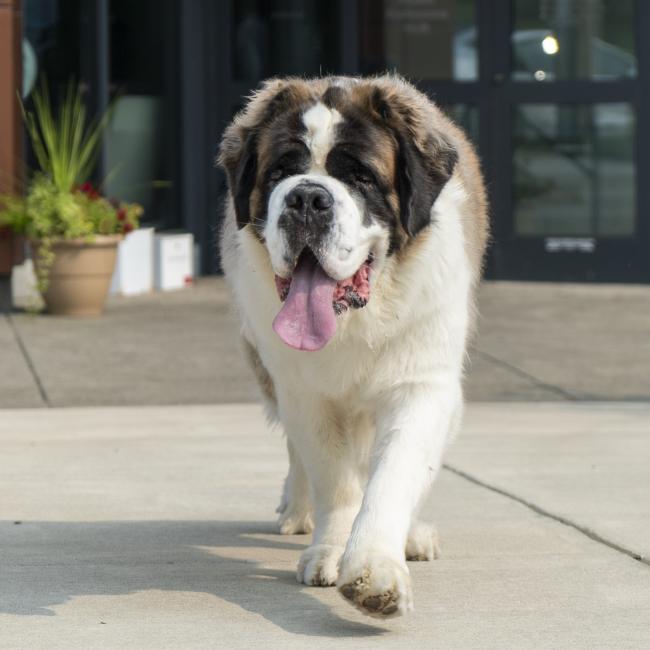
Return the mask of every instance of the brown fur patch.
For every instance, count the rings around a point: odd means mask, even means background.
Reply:
[[[246,142],[248,135],[258,130],[267,123],[281,111],[297,107],[305,103],[315,96],[309,81],[293,78],[286,79],[272,79],[265,82],[260,90],[251,95],[247,104],[235,117],[225,132],[221,144],[218,163],[228,169],[236,165],[243,152],[242,148]]]
[[[274,383],[268,371],[264,365],[255,347],[247,340],[243,338],[243,343],[247,359],[252,370],[255,376],[263,396],[275,406],[277,406],[277,401]]]

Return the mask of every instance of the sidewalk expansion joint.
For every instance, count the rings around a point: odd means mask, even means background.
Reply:
[[[533,512],[547,518],[574,529],[591,540],[608,547],[635,560],[639,561],[640,563],[650,567],[650,557],[646,557],[640,554],[603,537],[594,531],[588,528],[559,515],[553,513],[513,493],[483,481],[451,465],[444,463],[443,468],[452,473],[478,486],[510,499],[524,506]]]
[[[36,370],[34,363],[15,323],[10,313],[4,313],[7,321],[28,368],[36,385],[42,400],[47,407],[51,407],[52,406],[44,386]]]
[[[585,398],[557,386],[548,383],[521,369],[516,366],[478,348],[474,348],[473,353],[483,357],[484,359],[501,367],[511,372],[516,375],[533,383],[538,387],[548,391],[552,392],[566,400],[571,401],[583,401]]]

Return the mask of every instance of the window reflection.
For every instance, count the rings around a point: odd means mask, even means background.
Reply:
[[[365,75],[386,70],[395,70],[415,80],[436,79],[477,80],[477,32],[474,0],[361,0],[360,5],[361,49],[361,70]]]
[[[516,0],[514,4],[515,26],[511,39],[513,65],[512,78],[518,81],[552,81],[570,79],[584,79],[602,80],[636,77],[636,64],[634,40],[634,0],[567,0],[552,2],[541,0]]]
[[[34,61],[29,63],[35,68],[30,74],[35,78],[39,75],[47,79],[52,92],[56,95],[60,86],[65,86],[70,79],[79,79],[81,75],[79,46],[80,42],[80,17],[82,10],[80,0],[71,0],[64,2],[41,0],[24,0],[23,5],[23,31],[28,50],[34,55]]]
[[[112,117],[105,136],[105,145],[108,175],[103,185],[107,195],[140,203],[145,209],[144,219],[148,222],[166,226],[177,226],[178,213],[177,209],[174,127],[175,128],[174,100],[177,90],[173,73],[173,61],[169,56],[173,49],[173,29],[169,19],[175,7],[175,0],[140,0],[136,3],[125,0],[110,0],[110,84],[114,101]]]
[[[635,165],[634,156],[635,122],[633,108],[627,104],[614,103],[589,105],[521,104],[515,109],[513,129],[514,159],[514,197],[516,233],[523,235],[615,236],[633,235],[634,231],[635,207]]]
[[[340,33],[338,11],[334,3],[315,0],[239,0],[233,4],[233,56],[235,79],[255,83],[268,76],[295,75],[315,75],[339,72]]]

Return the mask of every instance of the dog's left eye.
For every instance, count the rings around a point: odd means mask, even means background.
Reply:
[[[286,174],[286,170],[282,167],[277,167],[269,172],[269,181],[276,182],[282,179]]]

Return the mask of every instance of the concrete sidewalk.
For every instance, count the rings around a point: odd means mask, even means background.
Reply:
[[[231,301],[221,278],[201,279],[195,288],[174,293],[110,299],[104,317],[90,320],[8,313],[0,314],[0,342],[3,368],[0,374],[0,408],[95,405],[200,404],[256,401],[258,395],[239,348],[238,326],[230,311]],[[650,286],[538,284],[526,283],[487,283],[481,288],[479,333],[471,352],[466,391],[470,400],[500,401],[650,400]]]
[[[470,404],[463,433],[454,445],[424,514],[437,523],[443,542],[442,560],[411,564],[417,610],[407,618],[384,622],[363,618],[331,589],[307,588],[294,582],[294,564],[308,540],[302,536],[282,537],[274,533],[274,512],[287,463],[280,434],[268,431],[258,406],[246,405],[29,410],[7,410],[0,417],[0,648],[253,648],[618,648],[650,647],[650,405],[639,404]]]

